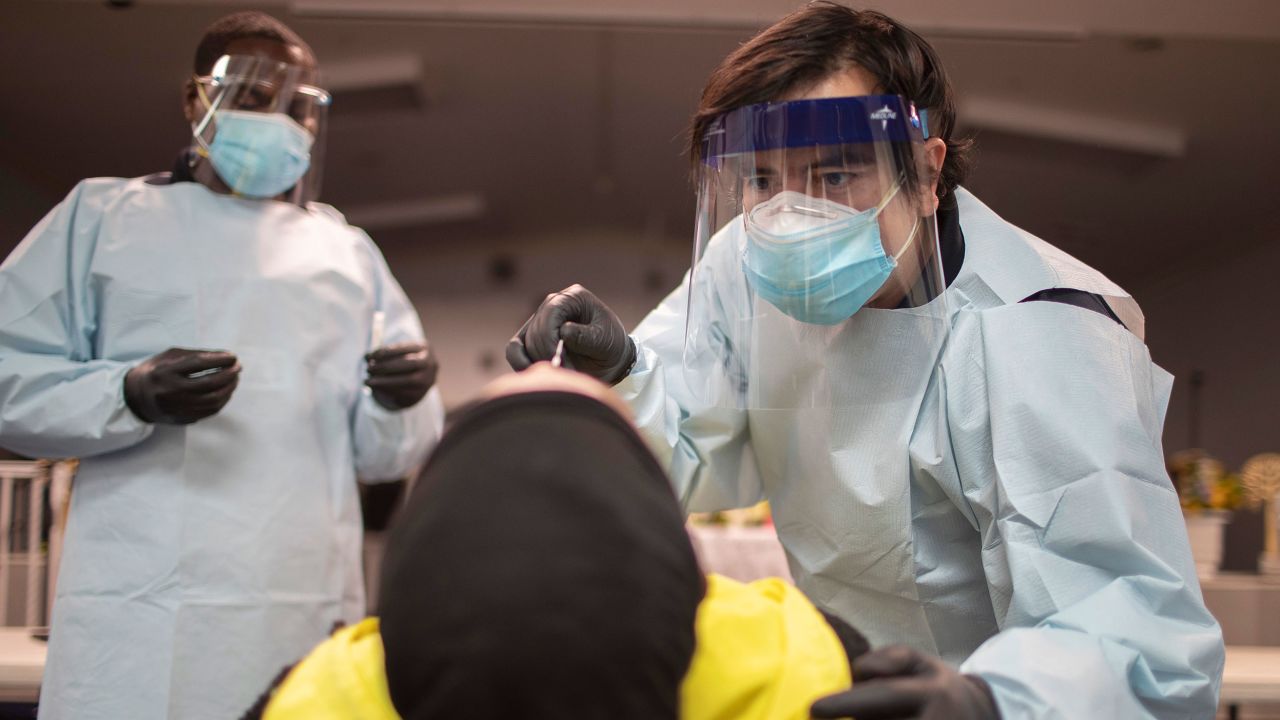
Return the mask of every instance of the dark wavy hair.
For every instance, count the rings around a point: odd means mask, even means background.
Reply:
[[[920,35],[891,18],[877,11],[858,11],[833,2],[821,0],[792,13],[752,38],[724,59],[710,75],[690,127],[687,150],[695,168],[701,159],[703,137],[710,123],[721,114],[743,106],[775,100],[795,90],[857,65],[876,77],[881,93],[901,95],[927,111],[930,136],[942,138],[948,149],[937,188],[941,198],[963,182],[972,165],[972,139],[953,137],[956,111],[955,95],[941,61],[931,46]]]

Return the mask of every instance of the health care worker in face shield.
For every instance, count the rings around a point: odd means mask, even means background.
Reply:
[[[580,285],[550,296],[511,342],[507,357],[517,369],[551,356],[562,339],[569,365],[609,381],[629,400],[654,447],[666,456],[678,491],[690,511],[742,507],[769,498],[792,572],[812,601],[864,631],[877,650],[855,663],[852,690],[815,703],[814,716],[876,718],[1210,717],[1215,710],[1224,654],[1220,629],[1203,605],[1176,496],[1164,469],[1160,433],[1172,378],[1153,364],[1142,340],[1142,315],[1133,299],[1101,274],[1006,222],[961,187],[964,145],[952,139],[955,100],[939,62],[924,39],[883,15],[818,2],[781,20],[728,57],[711,76],[692,126],[699,201],[695,264],[682,284],[628,336],[610,309]]]
[[[40,702],[41,718],[237,718],[271,676],[325,637],[336,621],[356,621],[364,614],[357,478],[398,478],[420,463],[442,429],[442,404],[433,385],[436,369],[415,313],[371,240],[328,206],[313,203],[327,94],[312,83],[317,70],[310,49],[286,27],[263,14],[230,15],[210,27],[199,47],[185,110],[193,128],[192,148],[172,175],[85,180],[27,236],[0,269],[0,444],[27,455],[82,457],[73,497]]]

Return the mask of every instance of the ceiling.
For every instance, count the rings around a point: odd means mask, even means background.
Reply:
[[[714,64],[755,30],[795,6],[779,0],[756,0],[725,9],[710,0],[616,0],[491,0],[471,3],[404,0],[281,0],[256,4],[289,23],[312,44],[335,88],[325,167],[325,199],[367,225],[391,258],[409,258],[445,243],[503,243],[519,237],[606,227],[618,234],[681,247],[689,244],[693,206],[682,145],[685,123]],[[923,28],[945,61],[962,99],[961,126],[978,138],[978,165],[968,185],[1000,213],[1133,288],[1263,242],[1275,242],[1280,228],[1268,197],[1280,151],[1280,136],[1265,121],[1280,116],[1275,68],[1280,67],[1280,4],[1249,0],[1106,3],[1098,0],[1043,5],[992,0],[967,5],[921,0],[880,3],[881,8]],[[138,0],[122,10],[100,1],[4,0],[0,10],[0,255],[83,176],[141,174],[167,168],[188,137],[178,103],[194,47],[207,23],[245,4],[219,1]]]

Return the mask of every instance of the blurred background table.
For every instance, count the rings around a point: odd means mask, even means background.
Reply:
[[[1270,646],[1238,646],[1228,645],[1220,698],[1220,707],[1224,709],[1229,720],[1236,720],[1243,717],[1254,718],[1274,718],[1280,710],[1280,647]],[[1242,714],[1242,706],[1248,706],[1247,715]]]
[[[0,631],[0,705],[10,703],[35,703],[38,699],[40,684],[46,658],[46,642],[32,638],[30,628],[20,627],[2,627]]]
[[[696,551],[704,571],[717,573],[740,581],[747,582],[767,577],[782,577],[788,581],[792,580],[784,553],[772,526],[738,526],[689,524],[688,528]]]
[[[1252,573],[1219,572],[1213,578],[1201,578],[1201,585],[1206,605],[1222,626],[1225,643],[1229,645],[1256,646],[1280,646],[1280,583]]]

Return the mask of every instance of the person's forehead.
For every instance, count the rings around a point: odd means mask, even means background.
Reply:
[[[316,65],[315,58],[304,47],[267,38],[255,37],[233,39],[226,45],[225,54],[233,55],[264,56],[281,62],[300,67],[314,69]]]

